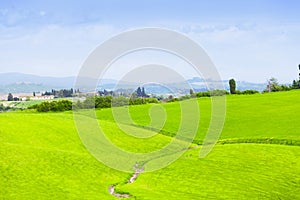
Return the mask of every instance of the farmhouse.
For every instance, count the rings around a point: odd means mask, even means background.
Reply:
[[[30,100],[49,100],[54,99],[54,95],[46,95],[44,96],[36,96],[30,97]]]

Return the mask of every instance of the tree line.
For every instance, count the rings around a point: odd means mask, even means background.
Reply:
[[[292,84],[290,85],[285,85],[281,84],[281,85],[279,84],[276,78],[272,77],[272,78],[268,80],[268,84],[265,90],[263,91],[266,92],[272,92],[287,91],[295,89],[300,89],[300,80],[293,80]]]
[[[111,92],[104,90],[103,92],[99,91],[99,96],[88,96],[82,101],[73,102],[68,100],[54,101],[49,102],[47,101],[43,102],[40,104],[29,107],[29,109],[35,109],[39,112],[45,112],[54,111],[52,112],[65,111],[75,109],[103,108],[118,107],[120,106],[137,105],[152,103],[169,102],[180,101],[192,98],[199,98],[206,97],[221,96],[230,94],[243,95],[247,95],[259,93],[259,91],[253,90],[243,90],[245,91],[236,90],[236,83],[234,79],[230,79],[229,82],[230,93],[226,90],[216,90],[201,92],[195,92],[190,88],[190,94],[188,95],[181,96],[177,98],[171,95],[166,98],[157,97],[151,98],[147,95],[144,88],[139,87],[133,92],[131,96],[127,97],[123,96],[115,96],[113,92]],[[288,86],[284,85],[279,85],[277,79],[271,78],[268,82],[266,89],[262,92],[270,92],[285,91],[293,89],[300,89],[300,80],[294,80],[292,84]],[[0,110],[5,108],[0,106]],[[61,90],[63,94],[63,92],[68,90]],[[53,90],[52,93],[56,93]],[[12,98],[12,95],[8,95]],[[72,90],[68,91],[71,92]],[[67,92],[64,93],[67,94]]]
[[[58,101],[54,101],[48,102],[50,101],[45,101],[40,104],[38,104],[28,107],[28,109],[35,109],[39,112],[47,112],[51,111],[55,112],[64,111],[72,110],[72,105],[73,105],[71,101],[67,100],[62,100]]]
[[[76,93],[77,93],[81,92],[78,90],[80,89],[74,90],[72,87],[71,89],[67,89],[55,90],[53,89],[50,91],[49,92],[47,91],[41,94],[43,96],[48,96],[53,95],[55,97],[63,98],[70,97],[74,97],[72,96]],[[35,92],[33,92],[33,96],[35,96]]]
[[[266,87],[263,91],[263,93],[270,92],[288,91],[296,89],[300,89],[300,79],[298,80],[293,80],[292,84],[289,85],[279,84],[278,80],[275,78],[273,77],[269,79]],[[248,90],[242,91],[236,90],[236,83],[234,79],[230,79],[229,82],[230,90],[230,94],[254,94],[259,93],[259,91],[253,90]]]
[[[68,100],[50,101],[45,101],[40,104],[37,104],[27,108],[30,109],[35,109],[39,112],[57,112],[66,111],[74,109],[80,109],[101,108],[107,108],[124,106],[133,105],[138,105],[152,103],[159,103],[159,101],[155,98],[128,98],[121,96],[117,97],[105,96],[91,96],[89,97],[85,97],[87,98],[83,101],[78,100],[77,102],[73,102]]]

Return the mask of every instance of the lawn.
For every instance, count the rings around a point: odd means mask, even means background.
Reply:
[[[298,89],[293,91],[273,93],[269,94],[241,95],[229,95],[226,99],[226,118],[223,131],[220,138],[221,140],[242,139],[251,139],[270,138],[281,139],[300,140],[300,129],[299,116],[300,106],[299,102],[300,92]],[[173,103],[161,104],[167,115],[165,123],[163,127],[163,131],[175,135],[179,128],[181,116],[180,103],[177,102]],[[210,98],[199,98],[198,101],[200,113],[200,121],[196,140],[202,141],[208,129],[211,116],[211,102]],[[131,116],[136,124],[142,126],[147,126],[151,120],[148,112],[154,105],[150,104],[146,105],[131,106],[129,109]],[[114,121],[111,109],[96,110],[97,116],[100,120]],[[186,129],[188,129],[194,122],[191,120]],[[114,109],[126,110],[129,108],[123,107]]]
[[[124,185],[118,189],[128,192],[138,199],[300,199],[300,163],[299,159],[300,155],[299,147],[264,144],[234,144],[232,145],[217,145],[209,155],[203,159],[199,159],[197,149],[186,152],[182,157],[173,164],[160,171],[142,174],[134,183]]]
[[[298,119],[300,108],[299,101],[300,91],[291,91],[278,93],[235,96],[227,96],[226,102],[227,106],[225,124],[219,142],[207,157],[200,159],[198,155],[201,146],[187,151],[177,160],[161,170],[141,174],[134,183],[125,184],[130,174],[112,169],[106,166],[93,157],[82,143],[76,130],[72,112],[54,113],[39,113],[27,111],[0,113],[0,199],[115,199],[108,191],[108,186],[119,183],[116,190],[131,194],[133,199],[285,199],[300,199],[300,147],[297,142],[300,138],[300,126]],[[180,124],[180,106],[178,102],[164,104],[156,105],[152,104],[117,108],[121,110],[129,109],[135,125],[128,121],[124,121],[123,128],[131,134],[138,134],[145,137],[139,139],[128,135],[117,126],[110,109],[96,110],[98,122],[108,138],[121,149],[133,152],[150,152],[160,149],[169,143],[172,139],[171,135],[175,135]],[[209,125],[211,104],[209,98],[198,99],[200,111],[200,122],[195,142],[202,142]],[[166,114],[166,120],[164,124],[150,119],[148,111],[152,108],[152,116],[161,115],[164,108]],[[190,127],[195,125],[192,119],[184,131],[188,131]],[[162,129],[159,134],[149,128]],[[271,140],[276,140],[275,144],[266,144]],[[291,143],[285,143],[279,141],[291,141]]]

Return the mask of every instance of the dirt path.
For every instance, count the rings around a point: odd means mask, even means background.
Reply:
[[[115,192],[115,186],[114,185],[110,185],[108,189],[110,194],[118,198],[128,198],[131,196],[128,194],[120,194]]]
[[[134,172],[132,176],[126,181],[127,183],[125,184],[128,184],[133,183],[142,172],[144,172],[144,165],[150,161],[145,161],[141,167],[138,166],[138,164],[135,164],[133,168],[134,168]],[[114,196],[118,198],[126,198],[133,197],[129,194],[125,194],[117,193],[115,190],[116,185],[119,185],[117,184],[115,185],[110,185],[108,189],[109,193]],[[198,146],[193,146],[195,147],[191,147],[183,149],[180,151],[185,150],[190,150],[198,148]]]
[[[135,171],[133,175],[128,179],[126,184],[129,184],[134,182],[140,174],[144,171],[144,167],[143,166],[139,168],[137,164],[135,164],[133,168],[134,168],[134,172]],[[129,194],[122,194],[115,192],[115,189],[116,185],[110,185],[108,189],[109,193],[114,196],[118,198],[128,198],[132,196]]]

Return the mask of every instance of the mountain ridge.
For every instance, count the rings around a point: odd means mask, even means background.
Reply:
[[[30,74],[21,73],[17,72],[9,72],[7,73],[0,73],[0,93],[17,92],[23,92],[44,91],[54,89],[60,89],[73,88],[77,77],[75,76],[58,77],[46,76],[42,76]],[[252,89],[256,90],[261,91],[265,88],[265,83],[254,83],[243,81],[237,81],[237,89],[241,90]],[[205,82],[202,78],[198,77],[194,77],[185,81],[190,84],[192,88],[196,91],[202,91],[206,90]],[[110,79],[102,79],[97,89],[112,89],[117,83],[118,85],[118,80]],[[171,87],[173,89],[179,89],[184,83],[171,83],[166,85]],[[119,89],[123,84],[125,89],[136,84],[132,83],[126,83],[121,82],[121,86],[118,86]],[[222,80],[224,85],[225,89],[229,90],[228,80]],[[88,82],[93,83],[96,81],[89,78],[85,78]]]

